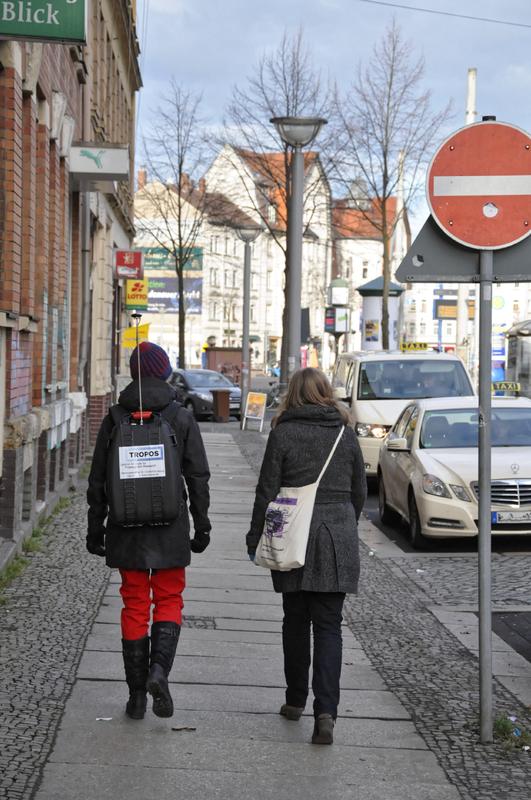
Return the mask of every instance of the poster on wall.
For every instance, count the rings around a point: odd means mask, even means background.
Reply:
[[[173,276],[149,277],[148,304],[147,309],[148,313],[178,313],[179,309],[178,284],[177,278],[174,274]],[[192,315],[202,315],[202,292],[203,282],[202,277],[196,277],[184,276],[184,293],[186,313]]]
[[[376,342],[379,340],[380,320],[366,320],[364,323],[364,340],[367,342]]]

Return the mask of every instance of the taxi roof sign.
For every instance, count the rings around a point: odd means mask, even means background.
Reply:
[[[424,342],[401,342],[400,347],[401,351],[423,351],[429,349],[428,343]]]
[[[521,392],[521,385],[519,382],[507,381],[498,381],[492,383],[492,391],[493,393],[498,391],[509,392],[517,394]]]

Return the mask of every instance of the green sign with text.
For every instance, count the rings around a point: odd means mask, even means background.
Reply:
[[[0,36],[11,38],[45,41],[72,42],[82,43],[86,41],[86,12],[87,0],[0,0]]]

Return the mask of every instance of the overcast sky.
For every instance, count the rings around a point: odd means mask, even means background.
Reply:
[[[530,27],[519,27],[438,15],[399,8],[399,0],[389,0],[396,8],[355,0],[199,0],[138,0],[138,33],[142,46],[141,63],[144,86],[141,93],[139,127],[140,137],[171,75],[180,83],[203,93],[203,111],[214,125],[220,122],[233,85],[243,83],[263,52],[276,48],[285,30],[294,34],[302,26],[306,43],[313,53],[316,65],[344,88],[349,85],[359,62],[366,62],[393,16],[412,45],[413,56],[425,55],[425,87],[431,90],[433,109],[441,108],[452,98],[455,115],[448,132],[463,125],[468,67],[478,69],[477,115],[494,114],[499,120],[509,122],[531,131],[531,4],[528,0],[405,0],[401,4],[519,23]]]

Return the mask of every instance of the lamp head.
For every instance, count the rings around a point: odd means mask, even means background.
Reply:
[[[257,239],[257,238],[263,230],[263,228],[258,226],[242,226],[240,227],[236,227],[235,230],[238,237],[245,243],[251,243]]]
[[[315,138],[323,125],[327,124],[327,120],[322,118],[304,117],[275,117],[270,120],[275,126],[284,143],[296,147],[302,147],[311,143]]]

